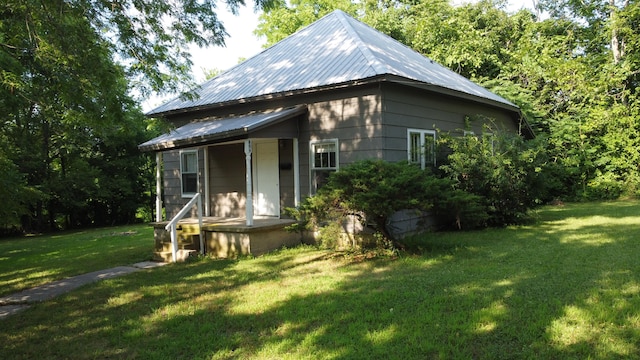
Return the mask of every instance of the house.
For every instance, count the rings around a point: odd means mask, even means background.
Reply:
[[[173,99],[149,112],[149,117],[162,117],[175,125],[175,130],[139,145],[140,150],[156,152],[159,165],[163,163],[162,185],[166,214],[170,219],[197,193],[202,195],[205,216],[220,219],[242,219],[243,231],[253,230],[258,220],[281,219],[284,208],[298,205],[303,197],[314,194],[330,173],[358,160],[376,158],[392,161],[408,160],[424,167],[437,164],[434,146],[438,130],[448,132],[482,131],[484,119],[490,119],[503,128],[529,136],[533,133],[514,104],[423,56],[402,44],[360,22],[338,9],[314,23],[200,86],[195,100]]]

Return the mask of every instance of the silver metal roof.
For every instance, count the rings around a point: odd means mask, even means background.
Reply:
[[[514,104],[431,60],[399,42],[340,11],[336,10],[278,43],[205,83],[195,92],[200,96],[194,100],[173,99],[151,111],[146,115],[159,115],[208,106],[219,103],[231,103],[258,97],[335,85],[387,75],[396,76],[421,85],[426,85],[434,91],[452,92],[484,102],[517,110]]]
[[[307,111],[306,105],[298,106],[272,112],[247,115],[243,116],[220,119],[216,119],[194,122],[185,125],[148,141],[138,146],[141,151],[154,151],[187,147],[205,143],[214,143],[228,140],[230,138],[242,138],[252,132],[299,115]]]

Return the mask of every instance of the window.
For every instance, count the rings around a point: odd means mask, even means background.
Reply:
[[[432,130],[428,130],[408,129],[408,159],[409,163],[420,165],[423,169],[427,166],[436,166],[436,132]]]
[[[197,151],[182,151],[180,155],[181,183],[182,189],[182,193],[183,197],[188,196],[194,195],[198,190],[198,162]]]
[[[311,175],[311,187],[312,193],[315,193],[320,187],[326,183],[330,173],[336,171],[338,168],[338,139],[330,139],[332,140],[312,141],[310,145],[310,151],[311,157],[310,161]]]

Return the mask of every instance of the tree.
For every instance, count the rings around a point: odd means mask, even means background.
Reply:
[[[143,192],[141,174],[147,160],[138,153],[136,145],[154,134],[146,132],[146,122],[130,93],[147,94],[151,92],[174,92],[193,87],[189,73],[191,61],[186,47],[191,43],[202,46],[223,44],[226,34],[216,15],[217,2],[213,0],[192,1],[82,0],[52,0],[46,1],[24,0],[6,0],[0,6],[0,137],[6,143],[1,181],[24,184],[24,189],[37,189],[38,198],[29,202],[29,206],[13,206],[21,214],[23,229],[42,229],[130,221]],[[225,4],[234,11],[245,2],[241,0],[226,0]],[[256,0],[256,6],[267,6],[272,0]]]
[[[267,40],[264,47],[268,47],[276,43],[306,26],[335,10],[340,9],[351,15],[355,15],[357,7],[351,0],[293,0],[287,3],[283,1],[276,6],[266,8],[264,13],[260,16],[260,20],[258,26],[254,32],[258,36],[264,36]]]
[[[510,52],[516,47],[520,31],[519,24],[500,8],[505,1],[482,0],[476,3],[459,6],[453,6],[446,0],[420,2],[413,7],[414,19],[413,27],[410,32],[413,36],[410,42],[411,47],[429,57],[468,78],[475,78],[486,77],[493,78],[499,75],[502,66],[510,60]]]
[[[551,151],[556,153],[558,159],[568,164],[567,169],[580,168],[581,188],[579,195],[589,198],[614,198],[623,193],[636,194],[639,187],[639,169],[634,164],[640,145],[637,116],[638,110],[637,100],[639,55],[637,41],[639,35],[640,6],[637,2],[604,0],[586,2],[568,0],[564,1],[540,1],[541,7],[552,15],[551,21],[571,24],[571,36],[575,42],[566,60],[552,67],[558,69],[554,75],[559,91],[554,92],[561,106],[557,107],[551,117]]]

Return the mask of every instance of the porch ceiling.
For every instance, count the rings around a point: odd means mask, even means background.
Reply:
[[[302,114],[307,111],[307,105],[300,105],[271,112],[219,119],[201,121],[190,123],[148,141],[138,146],[141,151],[158,151],[188,147],[204,144],[220,143],[225,141],[246,138],[252,133]]]

